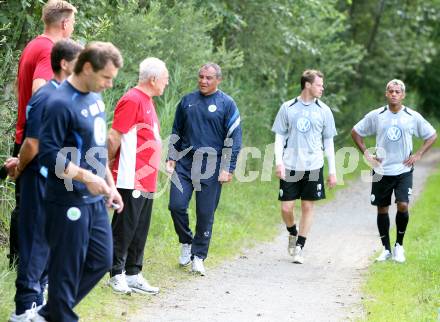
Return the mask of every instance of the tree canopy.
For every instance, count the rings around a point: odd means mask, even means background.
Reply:
[[[367,111],[384,103],[384,86],[390,78],[400,78],[408,84],[407,104],[439,118],[440,113],[435,107],[440,100],[435,92],[439,82],[436,71],[440,69],[439,50],[439,30],[440,0],[422,1],[377,0],[373,1],[351,0],[281,0],[265,1],[261,0],[163,1],[135,0],[72,0],[78,11],[73,38],[83,42],[94,40],[112,41],[123,53],[125,65],[117,79],[115,88],[104,95],[110,110],[122,93],[136,81],[139,61],[148,56],[155,56],[164,60],[170,68],[171,83],[164,96],[158,102],[164,135],[169,133],[176,103],[182,95],[196,87],[197,68],[206,61],[217,61],[224,70],[225,77],[221,87],[236,99],[242,115],[245,145],[258,146],[273,140],[270,128],[281,102],[299,94],[299,79],[303,70],[308,68],[319,69],[325,74],[325,94],[323,99],[334,111],[339,134],[338,142],[344,141],[353,124]],[[12,137],[17,105],[13,92],[13,87],[19,54],[26,42],[42,31],[41,12],[44,1],[10,0],[0,2],[0,86],[2,90],[0,130],[4,136]],[[2,155],[8,155],[9,144],[2,144]]]

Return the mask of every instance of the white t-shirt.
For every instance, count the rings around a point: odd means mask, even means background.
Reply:
[[[375,171],[384,175],[397,175],[411,171],[412,167],[406,167],[403,163],[411,154],[413,149],[412,136],[414,135],[424,140],[430,138],[436,131],[429,122],[428,122],[417,112],[403,105],[399,112],[394,113],[389,110],[388,105],[374,110],[365,115],[365,117],[354,126],[354,130],[362,137],[376,135],[376,153],[377,157],[383,159],[381,163],[381,168],[375,168]]]
[[[287,169],[301,171],[320,169],[324,165],[323,146],[323,139],[332,138],[337,134],[333,115],[329,107],[321,101],[317,99],[310,103],[306,104],[299,98],[295,98],[282,104],[272,127],[272,131],[285,137],[286,141],[283,157],[283,161],[284,165]]]

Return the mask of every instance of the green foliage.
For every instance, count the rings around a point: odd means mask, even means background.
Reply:
[[[159,57],[167,63],[170,71],[170,84],[162,98],[156,99],[162,135],[165,139],[170,133],[175,107],[182,95],[196,88],[197,70],[206,61],[216,61],[223,67],[224,79],[220,87],[237,101],[241,114],[245,146],[262,147],[273,141],[271,125],[281,102],[299,94],[299,79],[303,70],[309,68],[320,69],[325,73],[326,92],[323,99],[334,111],[339,134],[337,138],[339,145],[346,142],[351,128],[367,111],[384,103],[384,85],[389,78],[400,77],[409,84],[408,104],[417,106],[439,118],[437,89],[440,82],[436,72],[439,68],[440,0],[390,1],[336,0],[323,1],[313,0],[214,0],[210,1],[106,0],[70,0],[78,9],[74,38],[84,43],[93,40],[112,41],[122,50],[125,62],[113,89],[103,93],[110,117],[117,101],[125,91],[136,83],[138,65],[142,59],[151,56]],[[0,1],[0,135],[4,138],[0,144],[0,154],[2,161],[9,155],[13,140],[17,105],[13,89],[19,55],[26,43],[43,30],[40,19],[43,0]],[[214,262],[232,254],[232,249],[241,248],[243,241],[256,236],[271,236],[278,221],[277,209],[269,197],[252,201],[250,196],[270,195],[274,183],[259,183],[255,185],[239,184],[225,188],[223,198],[234,200],[233,204],[221,203],[217,216],[210,260]],[[173,264],[177,254],[175,237],[167,209],[167,193],[156,201],[146,260],[151,268],[152,281],[157,282],[185,275]],[[113,306],[115,300],[102,285],[80,307],[81,313],[95,311],[96,317],[130,309],[125,300]],[[9,212],[13,205],[13,183],[5,180],[0,187],[0,244],[6,242]],[[13,278],[11,273],[0,273],[0,298],[12,299]],[[167,179],[160,177],[160,190],[167,191]],[[5,308],[2,300],[1,317],[6,317],[11,307]],[[0,272],[5,272],[5,257],[2,252]],[[249,167],[257,167],[261,162],[249,161]],[[112,305],[112,311],[104,312],[97,305],[107,308]],[[133,302],[140,306],[145,298],[139,298]],[[255,213],[259,213],[259,221],[253,220]],[[433,295],[425,294],[422,299],[428,299]]]
[[[166,138],[170,132],[176,105],[183,94],[196,89],[197,72],[200,65],[208,61],[218,62],[223,67],[224,77],[221,88],[235,99],[240,109],[245,146],[255,146],[261,149],[273,141],[271,126],[281,103],[299,94],[299,78],[304,69],[314,68],[324,72],[326,90],[323,101],[333,108],[338,129],[337,146],[346,143],[352,126],[368,111],[385,103],[383,94],[386,81],[397,76],[409,84],[407,102],[411,106],[419,106],[434,116],[440,117],[437,90],[440,85],[439,71],[440,0],[389,1],[337,0],[322,1],[314,0],[214,0],[210,1],[106,0],[70,0],[78,8],[74,38],[84,43],[93,40],[112,41],[122,50],[125,65],[120,71],[113,89],[105,92],[104,97],[111,122],[113,107],[125,91],[136,83],[139,62],[150,55],[165,60],[170,71],[170,83],[163,96],[155,100],[161,122],[162,137]],[[43,30],[40,19],[43,0],[0,1],[0,135],[4,138],[0,143],[0,154],[2,161],[9,155],[13,140],[17,105],[13,89],[19,55],[26,43]],[[224,249],[235,249],[221,244],[221,240],[231,242],[244,236],[265,236],[248,215],[260,212],[259,221],[269,225],[278,221],[272,217],[275,210],[266,197],[253,202],[249,196],[270,195],[266,184],[244,185],[231,188],[234,205],[231,209],[220,209],[215,233],[222,238],[213,242],[212,260],[216,260]],[[165,199],[161,197],[155,204],[155,217],[151,233],[153,241],[146,260],[153,269],[153,281],[159,281],[162,273],[169,278],[180,271],[171,264],[176,254],[173,233]],[[0,244],[5,242],[9,213],[13,205],[13,183],[6,181],[0,187]],[[114,301],[105,299],[106,289],[97,289],[91,300],[101,298],[107,308]],[[103,312],[87,301],[79,310]],[[167,181],[161,177],[160,189],[167,190]],[[260,167],[261,161],[249,161],[249,167]],[[168,262],[168,267],[162,272],[161,260]],[[8,276],[8,287],[12,288],[12,277]],[[0,298],[13,298],[8,294],[1,293]],[[240,224],[243,231],[236,231]]]
[[[345,14],[335,9],[335,1],[240,1],[219,1],[199,2],[211,10],[223,14],[223,23],[214,30],[213,37],[217,42],[222,40],[231,46],[242,48],[245,63],[237,79],[240,90],[237,100],[242,116],[244,139],[245,144],[261,147],[272,140],[271,127],[275,115],[282,101],[289,99],[300,92],[299,81],[302,71],[309,68],[320,69],[325,73],[328,91],[323,100],[340,113],[336,118],[343,119],[351,113],[351,107],[345,104],[350,78],[355,72],[355,66],[363,57],[362,47],[345,40],[343,36],[347,31]]]
[[[401,2],[397,0],[385,1],[371,1],[353,0],[345,4],[341,10],[347,10],[350,25],[351,39],[355,42],[364,46],[367,52],[358,69],[360,73],[357,78],[360,83],[373,88],[382,89],[388,80],[394,78],[400,78],[405,81],[412,82],[413,77],[423,72],[424,66],[437,56],[438,44],[435,40],[435,35],[438,31],[438,19],[440,4],[439,0],[427,1],[418,0]]]
[[[208,33],[221,21],[217,16],[209,13],[203,9],[196,9],[191,2],[179,3],[170,8],[163,5],[159,2],[150,2],[148,10],[140,9],[135,12],[125,11],[112,18],[112,25],[106,37],[122,50],[124,58],[124,66],[119,75],[115,89],[120,97],[129,86],[134,85],[137,80],[139,62],[149,56],[157,56],[166,62],[170,71],[170,84],[163,98],[157,100],[163,133],[168,134],[171,130],[171,124],[175,107],[182,94],[196,89],[197,71],[202,64],[208,61],[216,61],[222,66],[226,74],[241,66],[242,62],[241,52],[237,50],[227,50],[223,43],[216,49]],[[124,32],[120,32],[122,24]],[[109,106],[115,106],[112,101]]]
[[[346,143],[351,128],[367,111],[384,104],[383,88],[388,78],[399,77],[408,83],[409,94],[407,102],[439,118],[436,90],[439,81],[436,77],[440,64],[438,57],[440,28],[439,19],[440,0],[402,2],[395,0],[386,1],[338,0],[321,1],[313,0],[277,0],[273,1],[253,0],[174,1],[138,0],[71,0],[78,10],[73,38],[85,43],[92,40],[112,41],[121,49],[125,62],[113,89],[104,94],[111,122],[113,107],[124,92],[136,83],[138,63],[147,56],[155,56],[164,60],[169,67],[171,82],[163,97],[156,99],[162,130],[162,136],[167,137],[170,132],[175,106],[183,94],[196,89],[196,75],[200,64],[209,61],[217,61],[225,71],[221,88],[235,99],[240,108],[245,146],[263,147],[273,141],[271,125],[281,103],[299,94],[299,78],[304,69],[312,68],[324,71],[326,91],[323,100],[333,109],[338,129],[337,145]],[[8,139],[0,143],[0,155],[6,159],[12,144],[17,106],[13,90],[19,54],[26,43],[43,30],[40,18],[44,0],[0,1],[0,118],[0,135]],[[249,162],[254,168],[260,162]]]

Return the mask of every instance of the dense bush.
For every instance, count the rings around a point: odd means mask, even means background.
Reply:
[[[327,1],[305,0],[193,0],[189,1],[111,0],[70,0],[79,9],[73,38],[85,42],[92,40],[112,41],[121,49],[125,62],[112,89],[104,94],[111,122],[112,109],[123,92],[136,83],[138,63],[147,56],[155,56],[165,60],[170,70],[170,84],[163,97],[156,101],[162,126],[162,137],[168,137],[176,104],[182,95],[196,88],[197,69],[205,61],[216,61],[224,68],[224,80],[220,87],[234,97],[238,104],[241,114],[245,145],[261,147],[273,141],[270,127],[281,102],[299,94],[299,76],[305,68],[321,69],[326,76],[324,101],[333,108],[339,133],[337,143],[344,143],[352,126],[366,111],[383,103],[384,86],[389,78],[400,77],[409,84],[411,104],[420,105],[435,115],[436,87],[438,80],[432,72],[439,69],[438,47],[440,0],[401,2],[397,0],[368,2],[361,0],[331,0]],[[0,144],[1,160],[9,155],[14,129],[16,105],[13,88],[19,54],[26,43],[42,31],[41,10],[45,1],[39,0],[0,1],[0,135],[4,138]],[[0,205],[0,231],[11,206],[12,183],[8,182],[2,186]]]

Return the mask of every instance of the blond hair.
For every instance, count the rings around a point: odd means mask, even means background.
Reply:
[[[69,18],[73,14],[77,13],[77,9],[73,5],[66,1],[60,0],[50,0],[43,6],[42,15],[42,20],[46,25],[50,25],[61,22],[64,19]]]
[[[386,86],[386,89],[387,91],[390,85],[395,85],[400,86],[400,87],[403,93],[404,91],[405,93],[406,88],[405,90],[405,85],[402,80],[396,79],[392,79],[394,80],[389,81]]]
[[[317,70],[313,70],[312,69],[308,70],[305,70],[302,75],[301,78],[300,82],[301,84],[301,89],[302,91],[305,87],[305,83],[307,82],[311,84],[313,83],[316,77],[323,78],[324,76],[324,75],[321,71]]]

